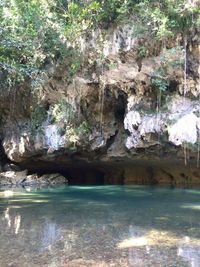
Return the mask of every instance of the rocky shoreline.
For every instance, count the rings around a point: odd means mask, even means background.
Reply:
[[[41,175],[35,174],[28,174],[28,170],[18,171],[13,171],[9,171],[1,172],[0,175],[0,187],[13,187],[22,186],[20,187],[29,186],[34,186],[32,187],[39,186],[59,185],[63,185],[68,183],[68,181],[65,177],[58,173],[45,174]]]

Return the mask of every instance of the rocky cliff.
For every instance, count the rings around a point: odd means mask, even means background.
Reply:
[[[200,113],[199,60],[200,50],[197,31],[192,31],[186,36],[180,34],[169,40],[164,44],[153,39],[139,39],[132,26],[126,24],[119,26],[113,26],[106,30],[95,30],[79,39],[79,44],[81,55],[81,69],[70,80],[68,59],[64,61],[57,61],[47,65],[45,72],[25,81],[14,89],[3,92],[0,99],[2,152],[9,160],[30,171],[48,172],[59,171],[72,177],[73,182],[94,182],[94,176],[99,182],[112,183],[165,183],[174,185],[200,182],[199,165],[200,130]]]

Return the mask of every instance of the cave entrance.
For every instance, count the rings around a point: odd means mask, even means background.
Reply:
[[[1,171],[5,171],[5,169],[1,166],[5,166],[7,164],[11,164],[12,162],[7,156],[5,152],[2,144],[2,140],[0,140],[0,169]]]
[[[77,167],[79,168],[70,168],[63,173],[68,179],[69,185],[104,185],[105,183],[105,179],[106,173],[101,170],[93,168],[83,168]]]
[[[21,167],[28,170],[29,174],[36,173],[40,174],[59,173],[66,177],[68,180],[69,185],[132,185],[136,184],[147,185],[155,185],[184,186],[188,186],[194,184],[200,184],[200,180],[199,169],[196,167],[191,165],[190,167],[186,166],[181,162],[163,161],[154,161],[146,160],[130,161],[122,162],[124,161],[106,162],[90,162],[70,161],[72,162],[66,161],[53,160],[44,162],[42,161],[28,162],[21,164]]]
[[[29,174],[37,173],[37,174],[41,175],[49,173],[59,173],[66,177],[68,180],[69,185],[109,185],[113,184],[118,185],[122,185],[124,180],[122,168],[117,164],[111,164],[99,162],[91,163],[75,161],[71,162],[62,162],[56,161],[52,162],[44,161],[32,161],[26,162],[20,164],[21,169],[27,169]]]

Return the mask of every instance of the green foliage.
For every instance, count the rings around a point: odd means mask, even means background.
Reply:
[[[196,111],[194,113],[199,119],[200,117],[200,110]]]
[[[76,116],[76,108],[71,104],[66,101],[66,100],[63,99],[59,101],[52,106],[49,111],[50,118],[52,123],[61,123],[59,122],[65,123],[69,129],[67,131],[70,136],[80,136],[89,134],[91,131],[91,129],[87,121],[80,121],[80,119],[77,119]]]
[[[153,86],[161,91],[164,91],[162,92],[166,91],[169,85],[169,82],[163,78],[161,77],[154,77],[153,76],[152,81]]]
[[[6,84],[8,88],[27,79],[32,78],[33,74],[42,72],[49,62],[53,63],[60,58],[69,58],[69,73],[67,78],[71,79],[81,67],[81,63],[79,49],[79,38],[82,34],[98,27],[108,27],[110,23],[114,23],[127,20],[130,22],[132,18],[136,26],[138,35],[150,34],[161,40],[171,37],[178,32],[184,33],[193,27],[198,27],[200,23],[198,6],[188,4],[183,0],[165,0],[161,1],[149,0],[109,0],[105,1],[97,0],[84,1],[50,0],[2,0],[0,3],[0,19],[1,23],[0,32],[0,67],[4,74],[4,78],[1,82]],[[145,50],[142,46],[138,52],[141,57],[145,57]]]
[[[178,1],[170,0],[157,1],[147,0],[142,0],[144,1],[139,1],[139,3],[135,5],[134,10],[138,12],[138,17],[137,19],[141,24],[146,25],[149,33],[155,35],[155,37],[161,40],[171,37],[178,32],[186,32],[193,27],[199,27],[199,15],[200,11],[198,5],[192,5],[183,0],[176,0]]]
[[[39,130],[40,131],[42,127],[42,123],[47,119],[47,113],[46,109],[42,106],[39,105],[35,107],[31,114],[31,130],[33,134],[37,131]]]
[[[183,62],[184,62],[183,57],[184,50],[183,47],[179,46],[177,46],[170,49],[165,49],[161,55],[160,57],[161,65],[163,69],[167,69],[170,66],[174,67],[178,67],[182,66]]]
[[[160,56],[160,63],[156,69],[152,72],[151,79],[152,85],[157,89],[163,92],[164,92],[168,89],[169,85],[168,73],[170,72],[170,68],[177,68],[182,67],[183,59],[183,51],[182,47],[178,46],[171,49],[165,50],[163,52]]]
[[[110,70],[116,68],[117,68],[118,65],[117,62],[111,59],[105,59],[107,60],[103,59],[102,58],[102,63],[100,64],[105,64],[106,67]]]
[[[139,58],[144,58],[145,57],[147,52],[147,48],[146,47],[141,45],[142,46],[139,46],[137,50],[139,51],[137,51]]]
[[[69,36],[74,40],[78,37],[75,35],[80,35],[82,31],[84,31],[90,28],[95,27],[100,18],[99,17],[101,10],[101,5],[98,1],[92,0],[94,1],[89,1],[85,3],[81,1],[73,2],[69,2],[67,9],[62,15],[62,16],[65,20],[65,33]]]
[[[75,133],[79,136],[87,135],[91,133],[91,128],[88,122],[87,121],[83,121],[79,126],[75,128]]]
[[[37,72],[38,73],[50,62],[54,61],[61,57],[63,58],[68,56],[71,52],[67,45],[66,27],[65,22],[59,12],[56,11],[54,1],[46,1],[32,0],[28,1],[24,0],[5,0],[0,3],[0,18],[1,22],[0,35],[0,66],[6,77],[4,83],[14,86],[19,82],[19,83],[28,78],[31,78],[33,73]],[[74,74],[78,69],[77,64],[77,60],[71,63],[71,68]],[[76,52],[76,58],[79,56]]]
[[[99,1],[100,4],[101,2],[101,8],[100,12],[99,17],[98,16],[100,22],[109,24],[110,23],[120,19],[122,15],[126,16],[128,12],[129,2],[131,1],[119,0],[114,0],[110,1]]]
[[[71,125],[66,128],[66,133],[67,139],[71,146],[70,147],[71,152],[75,152],[77,149],[76,145],[77,146],[79,143],[81,139],[83,143],[84,139],[86,141],[88,136],[91,132],[91,128],[87,121],[84,120],[78,125],[77,126],[75,122]]]
[[[70,123],[74,120],[75,116],[75,108],[69,103],[66,100],[62,99],[52,106],[50,111],[51,117],[51,119],[53,123],[56,122],[56,123],[61,122],[61,121],[66,123]]]
[[[70,49],[68,52],[67,56],[70,63],[69,66],[67,76],[67,80],[71,81],[75,74],[80,70],[81,66],[81,56],[78,50],[76,49]]]

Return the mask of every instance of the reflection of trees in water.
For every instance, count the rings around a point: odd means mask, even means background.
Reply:
[[[59,226],[56,223],[51,221],[52,220],[45,219],[45,222],[43,223],[38,222],[38,223],[33,222],[33,224],[29,224],[28,225],[27,220],[29,220],[28,216],[24,214],[23,219],[24,224],[22,225],[26,228],[21,229],[21,233],[20,234],[20,230],[22,223],[22,217],[19,212],[18,210],[7,207],[3,213],[3,215],[1,218],[2,221],[1,226],[2,227],[1,231],[5,231],[11,235],[11,237],[14,233],[15,235],[19,234],[18,240],[20,240],[22,244],[26,245],[25,244],[24,234],[26,231],[29,237],[32,241],[37,240],[37,244],[39,249],[39,251],[43,251],[47,249],[51,250],[52,245],[59,239],[61,230],[60,232]],[[25,227],[29,225],[30,229],[30,231]]]
[[[130,225],[129,228],[129,238],[133,240],[135,240],[135,247],[131,248],[128,249],[129,254],[128,252],[129,263],[131,267],[133,266],[136,267],[145,267],[148,262],[146,262],[145,258],[147,258],[149,253],[149,247],[147,244],[147,240],[144,238],[145,232],[141,227]],[[142,250],[141,248],[142,246]]]

